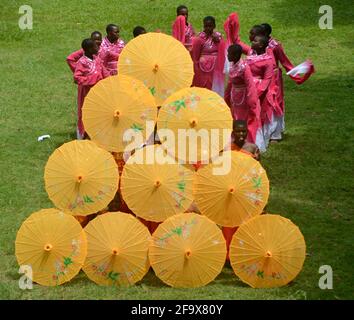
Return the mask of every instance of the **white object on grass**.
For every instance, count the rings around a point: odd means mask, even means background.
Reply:
[[[50,137],[50,135],[41,135],[43,136],[39,136],[37,140],[39,141],[37,142],[42,141],[45,139],[49,139]]]

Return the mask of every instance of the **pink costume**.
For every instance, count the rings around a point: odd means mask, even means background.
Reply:
[[[214,32],[214,36],[218,38],[219,42],[215,42],[211,36],[207,36],[205,32],[200,32],[193,40],[192,56],[194,64],[194,71],[195,73],[192,86],[206,88],[217,93],[222,97],[224,97],[224,74],[225,52],[225,42],[219,32]]]
[[[112,43],[109,41],[107,37],[105,37],[102,42],[100,48],[99,55],[106,69],[109,71],[110,75],[115,75],[118,73],[117,68],[118,60],[119,56],[125,45],[124,41],[122,39],[118,39],[116,42]]]
[[[267,146],[269,141],[269,128],[273,121],[273,117],[274,113],[279,113],[279,106],[277,103],[276,97],[277,89],[275,81],[276,77],[276,69],[273,55],[266,53],[259,55],[252,51],[250,55],[247,58],[247,63],[250,67],[256,86],[261,107],[261,122],[263,127],[263,131],[265,143],[265,146]]]
[[[72,72],[74,73],[76,65],[78,61],[84,54],[83,48],[70,54],[66,59],[67,62]]]
[[[256,86],[249,66],[244,60],[240,59],[237,63],[231,63],[229,73],[229,84],[227,88],[231,92],[228,94],[225,93],[225,100],[231,108],[231,112],[234,120],[243,120],[247,121],[248,134],[247,137],[248,142],[256,143],[261,152],[265,151],[260,115],[261,109]]]
[[[228,47],[233,44],[239,44],[242,48],[242,52],[246,55],[250,53],[251,49],[251,47],[242,42],[240,38],[239,33],[240,27],[238,14],[235,12],[230,14],[224,24],[224,29],[226,34],[227,40],[227,47]]]
[[[93,86],[102,79],[109,76],[109,72],[104,67],[100,58],[95,56],[93,60],[84,55],[79,60],[76,65],[74,76],[74,80],[78,85],[78,126],[77,131],[78,135],[78,139],[83,138],[85,132],[82,120],[82,108],[84,101],[85,96],[87,95],[92,86]]]
[[[294,68],[293,64],[291,62],[285,53],[281,43],[273,38],[270,38],[267,50],[272,52],[274,57],[277,69],[275,82],[278,89],[276,96],[277,102],[279,106],[278,112],[274,113],[274,120],[272,132],[270,138],[277,140],[281,139],[281,132],[285,130],[284,115],[285,109],[284,96],[284,92],[282,72],[281,65],[280,67],[279,62],[284,68],[287,72]],[[290,76],[298,85],[302,83],[314,72],[313,68],[309,73],[306,74],[304,78],[297,76],[296,77]]]
[[[186,48],[190,53],[192,49],[192,44],[193,38],[195,35],[194,29],[190,23],[186,24],[185,17],[180,15],[181,16],[177,16],[177,17],[173,24],[172,29],[172,33],[173,37],[180,41]]]

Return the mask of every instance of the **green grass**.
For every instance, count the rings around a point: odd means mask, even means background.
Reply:
[[[256,23],[269,22],[273,27],[275,37],[281,40],[295,65],[310,57],[313,61],[317,72],[305,85],[297,86],[286,78],[286,119],[287,131],[284,141],[270,148],[262,160],[270,178],[271,192],[268,208],[269,212],[278,213],[289,218],[299,226],[305,237],[308,254],[302,271],[292,284],[279,289],[255,290],[240,282],[227,266],[215,281],[203,288],[186,290],[166,287],[151,271],[139,284],[129,288],[100,287],[93,283],[82,273],[69,283],[53,289],[35,285],[33,290],[21,291],[18,286],[18,267],[14,254],[14,243],[17,231],[24,219],[33,212],[52,205],[44,190],[43,172],[46,161],[55,148],[75,137],[76,103],[76,88],[65,60],[66,55],[79,48],[82,39],[97,29],[103,31],[106,24],[113,22],[120,24],[122,38],[129,41],[134,26],[140,24],[153,31],[158,28],[168,33],[179,1],[107,1],[32,0],[26,3],[33,7],[34,23],[32,31],[20,31],[17,25],[21,1],[2,0],[0,6],[0,63],[1,67],[0,96],[1,101],[0,134],[0,173],[1,177],[0,192],[0,299],[306,299],[353,299],[353,267],[354,257],[353,234],[353,98],[354,62],[352,58],[354,31],[352,27],[353,11],[350,1],[333,0],[334,30],[321,30],[318,26],[320,1],[240,1],[236,7],[233,1],[206,1],[183,1],[190,9],[190,20],[199,31],[204,15],[215,14],[219,31],[228,13],[235,9],[240,13],[241,37],[246,43],[248,29]],[[318,272],[320,265],[331,265],[334,273],[333,290],[320,290],[318,286],[320,276]],[[52,140],[38,143],[37,136],[50,133]]]

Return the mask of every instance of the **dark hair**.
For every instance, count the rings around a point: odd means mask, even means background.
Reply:
[[[266,36],[270,36],[270,35],[272,32],[272,28],[270,24],[266,23],[262,23],[261,25],[264,29],[266,34]]]
[[[235,130],[237,128],[242,127],[246,129],[247,131],[247,122],[244,120],[233,120],[233,130]]]
[[[119,30],[119,27],[117,25],[113,24],[108,24],[106,28],[106,32],[107,34],[114,28],[118,28]]]
[[[257,36],[265,49],[267,47],[269,42],[269,38],[267,36],[263,35],[256,35],[256,38]]]
[[[92,38],[93,36],[97,34],[98,35],[101,37],[102,37],[102,35],[100,31],[95,31],[91,33],[90,37]]]
[[[93,47],[95,43],[91,38],[86,38],[88,39],[84,39],[82,42],[81,46],[84,51],[86,51],[92,47]]]
[[[215,27],[216,23],[215,18],[212,16],[207,16],[203,19],[203,23],[205,23],[209,21],[213,23]]]
[[[266,32],[263,26],[261,25],[255,25],[250,29],[254,31],[255,35],[259,35],[264,36],[266,35]]]
[[[233,44],[228,47],[228,51],[229,51],[234,55],[236,56],[234,57],[240,58],[242,54],[242,47],[238,44]]]
[[[133,30],[133,36],[136,37],[142,34],[146,33],[146,31],[144,27],[140,26],[136,26]]]
[[[185,5],[182,5],[178,6],[176,11],[177,15],[179,14],[180,10],[185,9],[188,11],[188,9]]]

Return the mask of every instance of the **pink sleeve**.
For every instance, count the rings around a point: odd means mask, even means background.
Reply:
[[[215,67],[215,72],[222,73],[223,73],[225,62],[225,52],[227,47],[226,42],[222,37],[220,41],[218,44],[218,54]]]
[[[266,60],[264,66],[265,70],[264,71],[263,78],[258,81],[257,84],[257,89],[258,95],[259,97],[263,95],[266,91],[268,88],[273,76],[274,76],[274,71],[275,69],[272,60]]]
[[[104,62],[101,62],[102,72],[103,79],[104,78],[106,78],[110,76],[111,75],[110,73],[106,68],[103,63]]]
[[[242,48],[242,52],[243,54],[248,55],[250,53],[251,49],[251,47],[250,46],[246,44],[241,41],[240,41],[236,44],[239,44]]]
[[[228,46],[232,44],[238,43],[240,42],[239,33],[239,21],[238,14],[235,12],[230,14],[224,24],[224,29],[226,34],[227,40],[227,44]]]
[[[74,73],[76,65],[78,61],[83,55],[83,50],[81,49],[70,54],[66,59],[67,62],[72,72]]]
[[[89,73],[89,68],[85,65],[79,61],[76,66],[76,68],[74,74],[74,81],[79,85],[87,86],[91,86],[95,85],[98,81],[102,79],[102,77],[101,73]]]
[[[196,34],[194,29],[192,25],[190,23],[190,26],[192,33],[193,38]]]
[[[194,63],[194,67],[198,67],[198,63],[201,55],[202,45],[204,40],[197,36],[198,37],[193,38],[192,47],[192,59]]]
[[[249,107],[250,112],[254,115],[252,116],[257,116],[257,111],[258,95],[257,90],[252,73],[249,66],[247,64],[244,73],[244,79],[247,90],[247,103]]]
[[[96,58],[100,68],[101,69],[102,79],[109,77],[111,75],[109,71],[104,64],[104,61],[99,57],[101,56],[97,56]]]
[[[231,107],[231,97],[232,83],[231,79],[229,79],[226,89],[225,88],[224,99],[225,101],[228,106]]]
[[[180,41],[183,45],[185,42],[185,17],[183,16],[177,16],[177,17],[173,24],[172,29],[172,33],[173,37]]]
[[[285,53],[283,48],[281,44],[280,43],[273,49],[273,53],[276,60],[278,60],[285,69],[287,72],[294,68],[293,64],[291,62]]]

